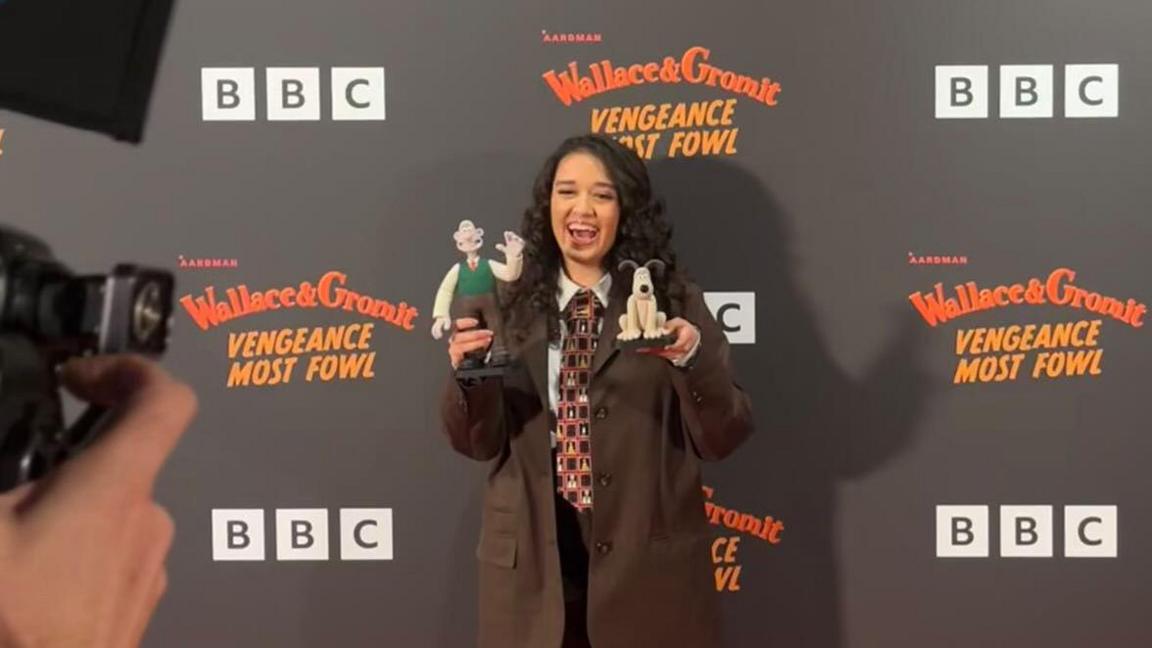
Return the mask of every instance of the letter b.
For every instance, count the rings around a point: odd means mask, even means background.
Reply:
[[[1020,506],[1004,505],[1000,510],[1001,557],[1053,557],[1053,510],[1051,506]]]
[[[962,557],[988,557],[989,515],[988,506],[941,505],[936,507],[936,555],[941,558]]]
[[[986,118],[988,111],[988,66],[946,65],[935,66],[935,92],[936,118]]]
[[[255,77],[253,68],[201,68],[202,121],[255,121]]]
[[[1053,114],[1053,67],[1049,65],[1005,65],[1000,67],[1000,117],[1005,118],[1051,118]]]
[[[320,77],[319,68],[294,68],[272,67],[267,69],[266,86],[268,100],[267,115],[269,121],[314,121],[320,119]]]
[[[245,549],[251,544],[251,540],[248,534],[248,526],[244,521],[233,520],[227,522],[227,544],[229,549]]]
[[[276,509],[277,559],[282,561],[295,560],[328,560],[328,509]]]
[[[213,561],[263,561],[265,556],[264,513],[262,509],[213,509],[211,513],[213,545]]]

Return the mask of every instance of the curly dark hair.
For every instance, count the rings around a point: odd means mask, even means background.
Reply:
[[[618,197],[620,217],[616,240],[605,258],[605,270],[613,275],[610,300],[626,300],[632,284],[631,271],[619,271],[620,262],[629,259],[641,264],[651,259],[658,259],[666,265],[662,273],[652,272],[656,293],[667,298],[665,309],[671,318],[680,312],[683,300],[684,282],[671,246],[672,227],[666,219],[663,200],[653,196],[650,180],[644,163],[634,151],[609,138],[594,134],[569,137],[547,158],[535,180],[532,191],[533,203],[524,213],[520,234],[525,242],[523,268],[520,278],[509,286],[504,307],[509,330],[514,338],[522,341],[537,313],[548,313],[549,335],[553,340],[558,335],[557,278],[562,266],[562,254],[551,228],[551,198],[555,173],[561,160],[576,151],[594,155],[605,167]]]

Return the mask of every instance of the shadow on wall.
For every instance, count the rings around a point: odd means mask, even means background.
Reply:
[[[845,374],[823,344],[807,297],[796,283],[786,216],[761,180],[725,159],[655,160],[648,165],[657,191],[665,197],[675,229],[674,240],[684,268],[705,290],[757,292],[757,344],[732,347],[739,379],[753,400],[756,434],[726,462],[706,467],[707,483],[715,487],[717,504],[755,514],[773,516],[786,525],[776,546],[746,536],[740,545],[741,591],[724,593],[727,645],[736,647],[831,648],[845,647],[837,541],[837,514],[837,484],[872,472],[909,445],[930,387],[920,368],[924,340],[911,312],[900,313],[897,325],[865,372],[858,379]],[[851,269],[845,269],[844,290],[852,285]]]

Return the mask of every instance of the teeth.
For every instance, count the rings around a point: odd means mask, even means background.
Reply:
[[[589,232],[594,233],[598,231],[597,227],[592,226],[577,224],[569,225],[569,229],[574,232]]]

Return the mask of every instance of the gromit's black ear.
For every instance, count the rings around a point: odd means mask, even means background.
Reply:
[[[618,264],[618,271],[633,270],[637,270],[639,266],[634,260],[627,259]]]
[[[651,259],[645,263],[644,266],[649,268],[654,269],[657,275],[661,275],[665,269],[666,265],[662,260],[658,259]]]

